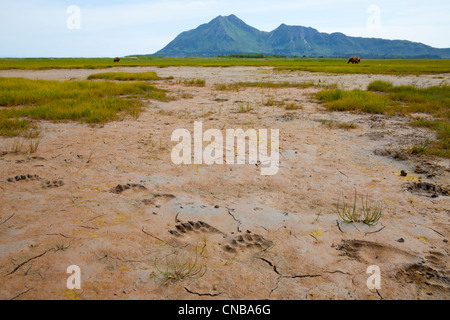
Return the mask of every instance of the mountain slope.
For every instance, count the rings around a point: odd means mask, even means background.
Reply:
[[[232,15],[227,17],[219,16],[207,24],[200,25],[197,29],[184,32],[179,35],[163,49],[155,54],[163,56],[214,56],[231,53],[245,53],[264,52],[264,47],[265,33],[258,30],[246,24],[235,16]]]
[[[236,54],[242,53],[247,54],[261,54],[269,55],[276,54],[290,56],[315,56],[338,57],[353,55],[357,55],[367,58],[373,57],[392,58],[396,57],[405,58],[450,58],[450,49],[438,49],[419,43],[403,40],[388,40],[373,38],[349,37],[341,33],[321,33],[315,29],[301,26],[290,26],[282,24],[276,29],[270,32],[261,31],[248,25],[234,15],[225,16],[219,16],[208,23],[201,25],[197,28],[180,34],[164,48],[152,55],[159,56],[186,57],[191,56],[212,56]]]

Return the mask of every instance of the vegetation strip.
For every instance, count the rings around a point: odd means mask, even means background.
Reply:
[[[93,74],[88,77],[88,80],[92,80],[99,79],[107,80],[128,81],[153,81],[160,80],[173,79],[173,77],[163,78],[159,77],[155,72],[139,72],[135,73],[121,72],[108,72],[106,73],[101,73]]]
[[[70,121],[76,121],[91,124],[105,123],[114,120],[119,120],[126,116],[138,117],[144,104],[143,99],[168,100],[165,92],[145,82],[119,82],[103,81],[99,82],[87,81],[55,81],[33,80],[14,78],[0,78],[0,136],[12,136],[23,135],[35,127],[29,120]]]
[[[326,90],[315,93],[315,97],[324,104],[326,108],[332,111],[343,111],[362,112],[376,114],[397,115],[427,114],[431,116],[426,118],[420,117],[411,121],[412,126],[424,127],[436,131],[437,136],[437,140],[432,143],[427,142],[424,146],[414,146],[409,149],[411,154],[430,154],[450,158],[450,86],[445,85],[426,88],[419,88],[412,86],[394,86],[392,83],[384,81],[374,81],[368,87],[368,91],[357,90],[347,91],[338,89]]]
[[[150,66],[162,68],[172,66],[228,67],[243,66],[273,67],[278,70],[320,72],[344,74],[385,74],[404,75],[437,74],[450,73],[450,59],[362,59],[359,65],[347,64],[348,58],[291,58],[275,57],[253,58],[219,57],[203,58],[205,57],[183,58],[139,56],[121,58],[120,63],[114,63],[112,58],[32,58],[22,59],[16,58],[0,59],[0,70],[16,69],[27,70],[68,69],[101,69],[117,67],[141,67]]]

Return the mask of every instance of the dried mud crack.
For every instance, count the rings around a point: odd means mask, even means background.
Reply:
[[[187,292],[194,295],[202,297],[205,296],[214,297],[219,296],[225,293],[218,292],[220,293],[202,293],[196,292],[187,288],[188,287],[183,287],[185,290]]]
[[[449,159],[410,152],[414,146],[420,147],[429,139],[429,149],[438,137],[433,128],[410,126],[421,114],[411,117],[332,111],[315,99],[318,92],[337,89],[347,93],[354,89],[366,92],[369,84],[376,80],[389,81],[396,86],[416,86],[425,88],[450,82],[450,75],[409,75],[322,74],[300,71],[283,71],[265,67],[136,67],[115,66],[119,72],[154,72],[165,80],[152,83],[172,98],[165,100],[143,98],[140,114],[96,125],[88,125],[74,121],[60,122],[32,120],[39,132],[39,147],[32,153],[0,153],[0,278],[0,298],[7,299],[154,299],[324,299],[450,299],[448,243],[449,225]],[[225,137],[227,129],[279,130],[280,150],[278,172],[272,176],[261,176],[264,163],[249,164],[250,153],[245,150],[245,164],[174,164],[171,155],[178,142],[170,140],[175,130],[184,128],[191,133],[194,121],[202,121],[204,131],[216,128]],[[378,227],[342,223],[336,211],[337,200],[344,198],[351,209],[355,190],[359,196],[367,195],[370,203],[384,203]],[[92,74],[112,70],[5,70],[0,72],[5,77],[61,81],[72,79],[83,80]],[[155,278],[173,266],[184,267],[189,261],[206,272],[194,278],[183,278],[162,287]],[[67,265],[81,266],[83,293],[66,290]],[[378,264],[382,273],[382,289],[376,292],[367,288],[367,268]],[[24,137],[0,137],[0,146],[7,148]],[[183,82],[204,79],[204,87],[187,87]],[[284,83],[300,84],[310,82],[313,86],[277,86]],[[256,87],[239,84],[266,84]],[[209,143],[203,141],[204,152]],[[197,150],[194,142],[190,151]]]

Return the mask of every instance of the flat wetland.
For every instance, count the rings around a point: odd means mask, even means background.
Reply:
[[[449,106],[450,60],[363,60],[360,65],[348,65],[344,59],[290,59],[170,58],[140,57],[126,58],[115,64],[109,59],[0,59],[0,260],[0,299],[449,299],[450,177],[449,142]],[[277,175],[261,176],[261,164],[175,165],[171,159],[173,130],[184,128],[193,133],[195,121],[202,121],[204,132],[209,129],[280,129],[280,160]],[[81,290],[67,289],[67,266],[78,265],[81,270]],[[381,289],[367,288],[367,267],[374,265],[381,267]],[[370,211],[373,222],[349,218],[355,202],[358,212]]]

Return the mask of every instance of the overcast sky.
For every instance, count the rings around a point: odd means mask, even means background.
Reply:
[[[0,0],[0,57],[106,57],[153,53],[164,47],[180,33],[195,28],[199,25],[208,22],[219,15],[234,14],[248,24],[264,31],[271,31],[283,23],[290,25],[300,25],[314,28],[322,32],[342,32],[350,36],[358,36],[410,40],[441,48],[450,48],[450,0],[408,0],[410,1],[382,0],[357,1],[353,0],[279,0],[275,1],[257,0],[135,0],[128,1],[118,0],[88,1],[84,0]]]

